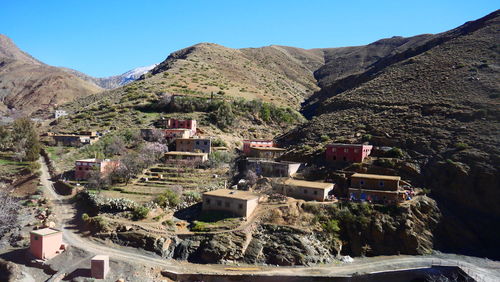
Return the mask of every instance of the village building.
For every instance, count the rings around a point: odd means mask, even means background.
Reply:
[[[109,271],[109,256],[105,255],[95,255],[91,260],[91,277],[97,279],[105,279]]]
[[[97,142],[100,138],[97,136],[86,135],[64,134],[55,134],[51,136],[53,137],[54,145],[59,146],[79,147]]]
[[[282,155],[283,155],[286,150],[286,149],[274,147],[250,147],[250,152],[248,156],[253,158],[270,159],[274,159],[278,158]]]
[[[334,188],[335,184],[331,183],[318,182],[299,180],[289,178],[283,181],[276,181],[273,186],[273,189],[277,192],[283,195],[299,199],[319,201],[324,201],[329,199],[330,192],[332,192]]]
[[[249,191],[236,190],[222,189],[218,189],[213,191],[205,192],[202,197],[203,199],[202,210],[205,211],[215,210],[220,211],[225,211],[241,217],[250,217],[255,210],[257,208],[260,196],[256,194]]]
[[[208,160],[208,154],[206,153],[186,152],[178,151],[171,151],[173,152],[168,152],[164,154],[165,163],[166,162],[174,162],[172,163],[179,162],[201,163],[202,163]]]
[[[351,184],[349,190],[350,198],[354,200],[364,200],[377,203],[392,204],[399,203],[407,199],[406,191],[400,188],[401,177],[397,176],[393,176],[370,174],[355,173],[351,177]]]
[[[297,172],[301,165],[301,163],[283,161],[279,162],[271,160],[260,159],[256,159],[248,158],[247,161],[247,165],[246,169],[255,172],[257,176],[272,177],[291,177]]]
[[[211,140],[209,139],[193,138],[179,138],[175,140],[176,146],[176,151],[192,152],[211,153]]]
[[[326,148],[326,160],[329,161],[334,162],[338,161],[343,162],[350,162],[361,163],[366,157],[370,155],[373,146],[369,145],[357,144],[348,144],[335,143],[331,144],[328,144]]]
[[[174,142],[176,139],[181,138],[185,138],[183,139],[189,138],[193,136],[193,132],[189,129],[167,129],[163,130],[165,134],[165,138],[170,142]]]
[[[113,170],[119,166],[119,161],[114,161],[107,159],[97,159],[83,159],[75,161],[75,179],[80,180],[84,180],[89,178],[91,171],[97,171],[103,174],[111,173]]]
[[[65,250],[67,245],[63,244],[62,235],[62,231],[52,228],[46,228],[42,229],[36,230],[30,232],[30,252],[35,258],[40,259],[50,259],[56,256]]]
[[[246,156],[250,155],[250,148],[255,147],[274,147],[274,142],[273,140],[257,139],[252,139],[250,140],[243,140],[243,152]]]
[[[67,116],[69,114],[64,110],[55,110],[54,114],[54,118],[57,119],[63,116]]]
[[[172,118],[164,121],[164,124],[165,128],[171,128],[169,129],[179,128],[188,129],[193,131],[193,134],[196,133],[197,129],[197,121],[192,119],[184,120],[172,119]]]

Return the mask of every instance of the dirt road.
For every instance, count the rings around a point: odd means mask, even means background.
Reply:
[[[54,203],[54,211],[58,220],[57,225],[63,232],[63,240],[71,246],[85,250],[89,255],[98,254],[104,254],[109,255],[111,260],[124,261],[129,263],[160,267],[166,271],[174,273],[194,273],[230,275],[241,274],[254,274],[296,276],[329,276],[348,275],[356,272],[365,273],[427,267],[434,265],[444,265],[459,266],[472,276],[481,281],[497,281],[500,276],[500,262],[484,261],[472,262],[454,255],[450,258],[435,256],[399,256],[368,258],[357,260],[353,264],[325,265],[310,267],[287,267],[255,266],[251,268],[241,268],[224,265],[206,265],[194,264],[182,261],[164,259],[156,255],[125,247],[110,247],[90,240],[82,236],[70,223],[77,213],[67,197],[58,195],[54,189],[46,164],[40,158],[41,170],[41,181],[46,197]],[[71,265],[59,272],[69,273]]]

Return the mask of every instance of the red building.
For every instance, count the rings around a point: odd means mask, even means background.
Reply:
[[[196,133],[197,128],[197,124],[196,120],[182,120],[172,119],[168,119],[166,122],[166,127],[169,128],[173,129],[174,128],[180,128],[189,129],[193,131],[193,134]]]
[[[243,140],[243,153],[248,156],[250,155],[251,149],[253,147],[259,148],[268,147],[274,147],[274,142],[273,140],[253,139],[251,140]]]
[[[40,259],[50,259],[54,257],[60,253],[65,249],[65,245],[62,240],[62,232],[59,230],[51,228],[45,228],[43,229],[35,230],[30,232],[30,252],[35,258]]]
[[[357,144],[345,144],[336,143],[327,145],[326,152],[326,161],[337,161],[352,162],[361,163],[366,157],[370,155],[373,146],[369,145]]]
[[[112,161],[108,159],[100,160],[102,159],[84,159],[75,161],[75,179],[79,180],[88,178],[91,171],[98,171],[101,173],[110,173],[119,165],[119,161]]]

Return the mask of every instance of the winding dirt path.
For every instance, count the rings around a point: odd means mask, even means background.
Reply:
[[[237,267],[222,265],[193,264],[188,262],[165,259],[153,254],[139,252],[131,248],[114,246],[112,247],[92,241],[79,234],[77,229],[70,223],[77,213],[67,197],[58,195],[55,191],[45,162],[40,158],[41,170],[41,182],[44,188],[44,192],[47,198],[52,201],[57,220],[57,225],[63,232],[63,240],[70,245],[84,250],[89,253],[89,257],[95,254],[104,254],[109,255],[111,259],[136,264],[160,267],[166,271],[179,274],[210,274],[229,275],[242,274],[296,276],[339,276],[355,273],[388,271],[428,267],[435,265],[442,265],[459,266],[477,280],[482,281],[498,281],[500,274],[500,262],[489,261],[489,266],[482,265],[478,266],[480,262],[473,264],[461,259],[445,259],[429,256],[403,256],[381,257],[364,260],[350,264],[334,265],[326,265],[310,267],[275,267],[267,266]],[[63,269],[58,274],[71,272],[71,265]]]

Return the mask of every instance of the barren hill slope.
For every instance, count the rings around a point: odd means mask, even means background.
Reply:
[[[58,68],[46,65],[35,59],[17,48],[13,42],[6,36],[0,34],[0,112],[5,112],[7,108],[20,110],[28,114],[40,109],[45,109],[54,104],[62,104],[71,101],[75,98],[84,96],[99,92],[100,88]]]
[[[453,30],[426,39],[424,43],[401,53],[384,58],[373,64],[366,72],[337,79],[314,96],[315,100],[306,103],[306,111],[313,119],[283,137],[281,142],[291,145],[297,153],[306,151],[320,159],[323,145],[322,135],[328,135],[332,140],[358,142],[367,141],[375,145],[399,147],[409,154],[421,170],[414,178],[415,183],[430,188],[445,216],[440,229],[443,239],[440,243],[443,249],[467,252],[498,257],[499,250],[496,236],[499,230],[496,223],[500,217],[498,201],[500,197],[500,152],[499,148],[500,132],[499,100],[500,96],[500,50],[498,45],[500,22],[499,12],[497,11],[481,19],[467,23]]]

